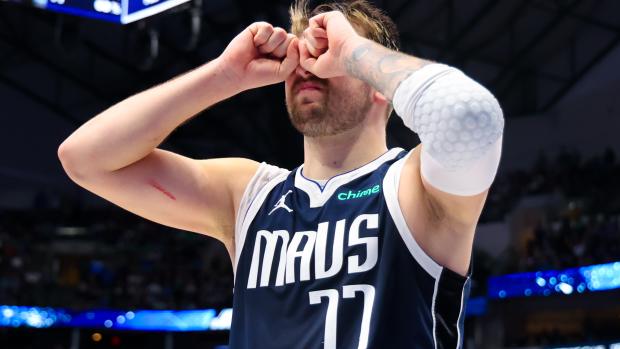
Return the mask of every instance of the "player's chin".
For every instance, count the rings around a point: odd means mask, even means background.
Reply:
[[[290,121],[296,129],[305,134],[304,130],[308,129],[314,129],[318,125],[324,123],[325,114],[325,110],[323,106],[319,104],[307,103],[301,105],[295,105],[289,112]]]
[[[322,114],[326,107],[326,103],[325,99],[322,95],[308,96],[301,96],[299,95],[294,98],[293,103],[296,109],[305,111],[310,110],[311,113],[316,114]]]
[[[306,122],[293,122],[293,126],[302,134],[307,137],[311,137],[311,138],[323,136],[325,127],[324,127],[323,123],[319,122],[315,120],[309,120]]]
[[[304,128],[305,125],[317,123],[321,122],[320,117],[314,113],[305,111],[295,110],[294,114],[290,115],[291,122],[295,125]]]

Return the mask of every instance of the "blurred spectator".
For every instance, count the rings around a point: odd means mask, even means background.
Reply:
[[[25,212],[0,212],[0,298],[3,304],[67,307],[77,309],[100,307],[116,308],[169,309],[187,309],[232,306],[232,271],[230,259],[222,244],[213,239],[197,234],[177,231],[115,209],[81,213],[82,217],[77,217],[72,210],[35,209]]]
[[[620,164],[616,163],[616,156],[613,150],[608,147],[602,155],[583,161],[578,153],[566,150],[560,153],[553,161],[549,160],[545,154],[541,154],[538,160],[531,170],[526,171],[500,172],[491,190],[481,218],[481,222],[503,220],[506,214],[510,212],[522,197],[529,195],[558,193],[571,201],[582,200],[589,213],[598,214],[620,213]]]

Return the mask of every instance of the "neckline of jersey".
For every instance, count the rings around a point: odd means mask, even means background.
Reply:
[[[295,176],[295,186],[308,194],[310,201],[310,207],[317,207],[322,206],[337,189],[344,184],[375,170],[383,163],[396,157],[403,149],[398,147],[388,150],[378,157],[371,161],[361,166],[346,172],[334,176],[328,179],[323,187],[316,181],[308,178],[303,175],[303,164],[297,168]]]

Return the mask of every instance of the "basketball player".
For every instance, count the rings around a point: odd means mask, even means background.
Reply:
[[[220,57],[170,81],[133,96],[109,108],[82,126],[59,147],[59,156],[66,171],[76,183],[122,207],[155,222],[215,237],[224,243],[231,257],[235,274],[233,318],[230,342],[232,348],[462,348],[465,305],[469,288],[474,231],[499,162],[504,121],[499,105],[488,91],[455,68],[396,52],[398,41],[393,21],[363,0],[323,5],[308,13],[303,1],[292,6],[292,34],[266,23],[254,23],[233,39]],[[194,160],[156,148],[179,125],[210,105],[246,90],[284,81],[290,121],[304,136],[304,164],[291,171],[241,158]],[[410,151],[386,148],[385,126],[392,109],[420,137],[422,144]]]

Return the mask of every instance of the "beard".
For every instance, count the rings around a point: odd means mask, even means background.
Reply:
[[[336,135],[349,130],[357,126],[364,121],[369,110],[372,104],[370,97],[370,87],[366,85],[359,89],[354,89],[350,88],[345,90],[330,88],[329,84],[323,83],[322,98],[311,100],[306,97],[300,97],[296,95],[288,96],[286,102],[287,109],[291,122],[296,129],[306,137],[316,137]]]

